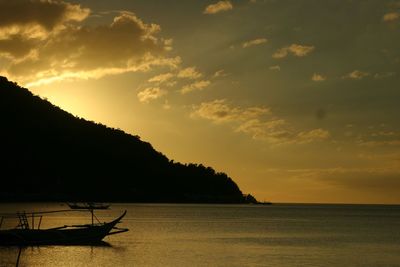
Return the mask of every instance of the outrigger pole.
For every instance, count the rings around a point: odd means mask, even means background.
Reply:
[[[85,212],[89,211],[91,214],[91,224],[93,227],[94,223],[94,219],[95,219],[100,223],[99,219],[95,216],[94,211],[92,208],[88,209],[79,209],[73,210],[69,209],[59,210],[50,211],[32,212],[28,212],[22,211],[24,212],[10,213],[0,213],[0,229],[2,225],[4,218],[17,218],[19,219],[19,223],[18,227],[22,229],[35,229],[35,217],[39,217],[39,221],[37,225],[37,229],[40,229],[41,224],[42,220],[44,214],[58,213],[65,212]],[[29,223],[28,218],[31,218],[31,226]]]

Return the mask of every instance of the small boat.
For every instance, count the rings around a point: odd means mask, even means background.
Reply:
[[[118,228],[116,226],[126,214],[126,210],[121,216],[110,222],[106,223],[93,223],[93,211],[92,214],[92,224],[74,225],[66,225],[58,227],[46,229],[40,229],[43,214],[50,213],[72,211],[70,210],[59,211],[37,212],[29,213],[5,214],[1,215],[0,228],[4,219],[9,218],[15,218],[19,219],[19,223],[17,227],[13,229],[0,230],[0,246],[29,246],[52,245],[90,245],[101,244],[104,237],[110,235],[116,234],[128,231],[126,228]],[[35,229],[34,220],[35,218],[40,219]],[[30,225],[28,220],[32,220]]]
[[[75,202],[68,202],[67,205],[72,209],[108,209],[110,206],[110,204],[104,203],[86,202],[79,203]]]

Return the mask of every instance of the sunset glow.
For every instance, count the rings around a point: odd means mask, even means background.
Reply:
[[[252,193],[259,201],[288,202],[383,203],[400,203],[400,126],[399,122],[400,76],[400,1],[276,1],[272,0],[202,1],[121,1],[91,0],[69,1],[0,1],[0,75],[5,76],[72,114],[138,135],[171,159],[185,163],[200,163],[226,173],[237,183],[244,193]]]

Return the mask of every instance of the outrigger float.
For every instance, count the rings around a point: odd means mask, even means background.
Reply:
[[[128,231],[128,228],[118,228],[116,226],[126,214],[126,210],[121,216],[110,222],[99,223],[94,223],[94,219],[98,220],[94,214],[93,209],[87,209],[92,215],[92,224],[72,225],[66,225],[58,227],[46,229],[40,229],[43,216],[50,213],[72,212],[75,210],[64,210],[37,212],[22,212],[14,214],[0,214],[0,246],[29,246],[52,245],[90,245],[101,244],[104,237],[110,235],[121,233]],[[12,229],[1,229],[4,219],[17,219],[18,225]]]

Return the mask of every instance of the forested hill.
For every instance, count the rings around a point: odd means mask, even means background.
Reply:
[[[163,202],[233,203],[251,202],[252,197],[244,196],[234,181],[223,173],[216,173],[212,168],[196,164],[182,164],[171,161],[161,153],[154,150],[149,143],[141,141],[139,137],[130,135],[122,131],[76,117],[12,82],[0,76],[0,156],[0,200],[5,201],[33,200],[44,201],[78,201]]]

